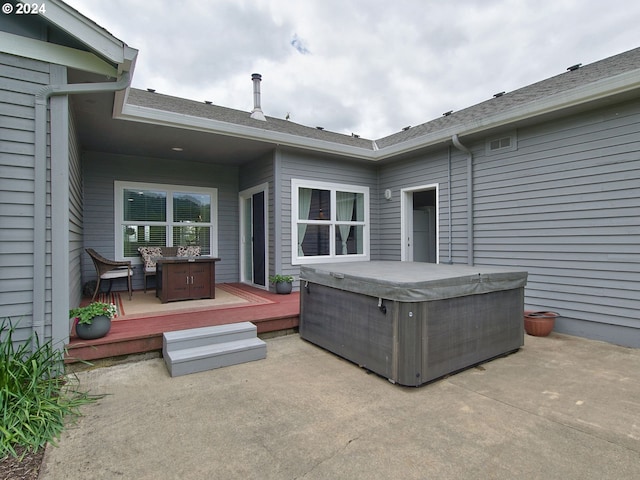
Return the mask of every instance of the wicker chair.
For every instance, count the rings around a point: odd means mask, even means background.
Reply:
[[[147,293],[147,277],[156,275],[156,259],[160,257],[168,257],[177,255],[177,247],[170,247],[147,246],[143,247],[139,247],[138,251],[142,257],[142,261],[144,277],[144,293]]]
[[[86,251],[90,256],[94,263],[98,277],[95,291],[92,298],[93,301],[100,289],[100,284],[101,280],[109,280],[109,288],[107,293],[110,293],[112,280],[116,278],[122,278],[127,277],[128,283],[129,301],[132,297],[132,278],[133,272],[130,261],[118,261],[110,260],[102,256],[92,249],[86,249]]]

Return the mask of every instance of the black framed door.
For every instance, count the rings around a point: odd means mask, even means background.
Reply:
[[[265,234],[265,196],[264,191],[252,194],[251,209],[251,230],[252,252],[252,271],[253,283],[266,287],[265,272],[266,267],[265,262],[266,255]]]

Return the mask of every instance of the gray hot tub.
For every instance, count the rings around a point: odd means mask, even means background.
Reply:
[[[527,279],[527,272],[501,268],[386,261],[310,265],[301,267],[301,305],[299,330],[301,337],[357,364],[402,385],[417,386],[451,373],[519,349],[523,344],[524,287]]]

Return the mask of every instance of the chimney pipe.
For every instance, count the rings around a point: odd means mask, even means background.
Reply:
[[[251,113],[250,117],[257,120],[266,121],[266,118],[263,113],[261,109],[260,100],[260,89],[261,75],[257,73],[252,74],[253,88],[254,107]]]

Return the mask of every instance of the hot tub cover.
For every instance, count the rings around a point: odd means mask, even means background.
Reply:
[[[365,295],[403,302],[416,302],[446,299],[524,287],[527,280],[527,271],[497,267],[435,264],[418,262],[380,261],[333,263],[301,266],[300,277],[301,282],[309,282]]]

